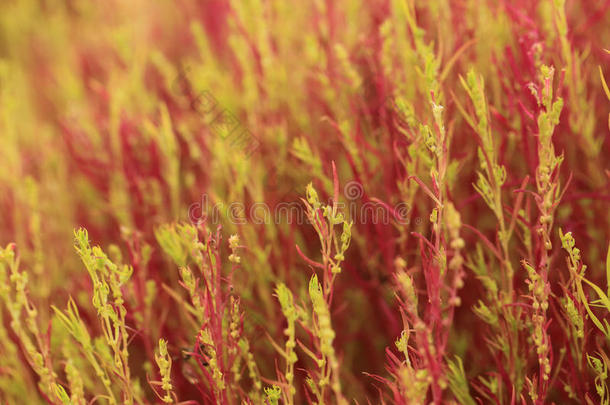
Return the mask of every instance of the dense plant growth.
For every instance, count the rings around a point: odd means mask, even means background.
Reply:
[[[610,2],[603,0],[433,0],[321,0],[298,2],[270,0],[83,1],[4,0],[0,4],[0,398],[1,404],[425,404],[610,404],[610,141]]]

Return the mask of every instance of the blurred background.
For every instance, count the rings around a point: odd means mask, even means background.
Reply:
[[[607,78],[610,42],[609,1],[567,1],[565,8],[569,32],[563,36],[550,1],[438,0],[434,1],[356,0],[296,2],[269,0],[144,1],[4,0],[0,3],[0,245],[16,242],[21,258],[21,268],[28,272],[30,296],[39,309],[40,326],[52,319],[51,304],[62,308],[71,294],[87,320],[95,319],[89,307],[90,280],[73,248],[74,228],[86,227],[91,241],[134,265],[133,290],[146,288],[147,280],[155,281],[157,312],[148,320],[130,319],[135,333],[132,358],[143,386],[150,363],[146,348],[180,325],[180,317],[170,318],[176,302],[161,287],[178,283],[177,271],[159,251],[153,229],[164,223],[193,220],[192,207],[203,199],[224,208],[237,201],[247,208],[262,201],[272,208],[281,202],[298,202],[312,180],[325,200],[332,196],[332,161],[336,162],[341,188],[352,180],[363,187],[356,205],[378,200],[389,206],[408,203],[407,223],[355,223],[352,242],[336,293],[333,317],[348,396],[360,399],[378,394],[367,373],[384,374],[385,351],[403,330],[390,285],[398,256],[413,268],[420,263],[419,246],[411,232],[428,233],[432,203],[407,177],[416,175],[430,182],[427,162],[412,158],[426,148],[408,135],[416,117],[432,117],[426,100],[430,86],[436,86],[450,138],[449,193],[463,220],[493,240],[497,219],[472,188],[478,167],[477,139],[455,104],[471,105],[458,79],[473,68],[484,77],[493,129],[507,173],[505,197],[511,206],[526,175],[532,176],[536,168],[535,103],[527,84],[536,81],[539,63],[554,65],[567,106],[553,139],[557,153],[563,153],[562,184],[572,179],[557,213],[557,226],[574,233],[595,281],[603,280],[603,265],[610,233],[608,169],[608,101],[600,83],[599,66]],[[311,271],[293,246],[315,258],[320,243],[311,227],[287,222],[256,224],[245,212],[243,221],[231,221],[227,212],[219,219],[225,235],[239,233],[246,250],[235,286],[242,298],[261,374],[274,378],[274,353],[263,330],[281,339],[280,311],[273,293],[274,283],[283,280],[297,296],[304,294]],[[466,285],[450,341],[451,352],[465,356],[469,376],[482,372],[490,354],[477,349],[476,321],[470,309],[481,286],[472,278]],[[19,395],[36,404],[35,377],[18,382],[0,371],[0,383],[9,403]],[[196,399],[199,393],[183,384],[181,399]],[[531,252],[515,244],[515,264]],[[464,231],[464,238],[470,247],[480,241],[475,233]],[[145,245],[150,248],[150,260],[138,262]],[[426,82],[431,70],[436,70],[438,83]],[[135,291],[127,304],[140,309]],[[9,356],[12,349],[7,343],[0,355]],[[174,341],[189,340],[187,330]],[[9,331],[2,338],[15,341]]]

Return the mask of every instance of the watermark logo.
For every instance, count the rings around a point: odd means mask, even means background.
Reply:
[[[200,200],[190,205],[188,213],[189,220],[195,224],[205,223],[215,225],[225,221],[238,225],[249,224],[294,224],[301,225],[309,223],[305,205],[300,201],[282,201],[274,205],[263,202],[255,202],[247,205],[242,202],[212,203],[207,193],[202,195]],[[343,188],[343,199],[337,203],[338,210],[347,214],[349,219],[361,224],[410,224],[411,206],[406,202],[390,205],[377,199],[365,199],[365,192],[362,184],[356,181],[350,181]],[[329,201],[329,205],[333,202]]]
[[[202,117],[203,121],[207,124],[210,132],[227,142],[231,148],[241,152],[245,157],[249,157],[259,148],[261,144],[258,138],[247,128],[243,125],[234,112],[222,106],[210,91],[206,89],[192,89],[190,81],[187,76],[190,69],[188,67],[180,69],[178,75],[174,80],[172,86],[172,90],[174,94],[188,99],[190,108]]]
[[[360,199],[364,195],[364,191],[362,186],[359,182],[355,181],[349,181],[344,187],[344,196],[349,200],[356,200]]]

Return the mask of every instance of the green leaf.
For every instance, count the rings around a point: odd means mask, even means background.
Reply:
[[[449,374],[448,373],[449,388],[460,404],[467,405],[476,405],[476,403],[470,394],[467,378],[466,378],[462,360],[459,356],[455,356],[455,361],[448,360]]]
[[[65,390],[61,385],[54,383],[54,387],[55,393],[58,399],[60,399],[64,405],[71,405],[72,403],[68,395]]]

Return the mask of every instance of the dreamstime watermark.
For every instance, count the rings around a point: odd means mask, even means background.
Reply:
[[[186,77],[190,68],[180,68],[178,75],[174,80],[172,86],[172,91],[188,98],[191,109],[200,115],[212,133],[229,143],[232,148],[241,152],[247,157],[256,151],[261,144],[258,138],[256,138],[250,130],[243,125],[237,117],[234,112],[222,106],[210,91],[206,89],[191,89],[191,81]]]
[[[383,110],[387,114],[389,114],[400,123],[404,123],[408,122],[408,108],[394,92],[382,89],[375,81],[375,77],[365,76],[359,84],[352,92],[351,96],[358,100],[364,115],[370,116],[379,115]]]
[[[189,206],[188,215],[189,220],[195,224],[205,223],[215,225],[225,221],[235,224],[289,224],[303,225],[309,222],[305,206],[302,201],[281,202],[273,206],[263,202],[257,202],[246,204],[242,202],[216,203],[212,204],[207,194],[202,194],[200,201],[194,203]],[[378,200],[369,200],[363,201],[364,189],[358,181],[350,181],[343,187],[343,195],[346,201],[338,201],[337,206],[339,212],[343,212],[347,217],[356,223],[363,224],[400,224],[404,225],[410,223],[411,206],[404,202],[391,206]],[[417,217],[414,221],[419,222]]]

